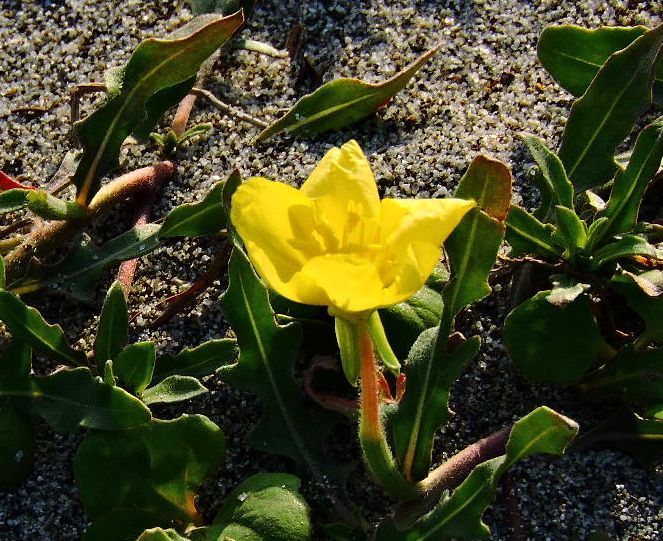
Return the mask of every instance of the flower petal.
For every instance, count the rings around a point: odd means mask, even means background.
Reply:
[[[301,272],[294,276],[292,286],[296,290],[301,301],[307,304],[327,305],[347,313],[356,313],[374,309],[389,304],[384,302],[384,292],[379,274],[373,262],[359,257],[353,254],[326,254],[310,260],[305,264]],[[310,284],[315,284],[318,288],[312,288]]]
[[[380,218],[380,202],[375,180],[369,164],[362,150],[355,140],[351,140],[340,148],[333,148],[327,152],[303,185],[301,191],[313,200],[317,211],[333,229],[334,233],[341,245],[347,234],[346,230],[353,226],[349,222],[359,216],[366,222],[373,222],[377,225]],[[363,227],[367,234],[376,235],[376,226]],[[374,239],[370,238],[365,241],[370,242]]]
[[[441,254],[441,245],[468,211],[475,206],[475,202],[461,199],[441,199],[400,200],[388,199],[382,200],[382,222],[381,239],[386,248],[381,261],[381,275],[385,286],[393,297],[399,302],[409,297],[421,288],[430,275]]]
[[[255,177],[248,180],[237,189],[232,198],[231,213],[231,220],[245,244],[249,257],[258,272],[271,288],[287,297],[286,285],[295,273],[299,272],[306,261],[312,257],[319,255],[320,246],[316,245],[314,238],[307,239],[305,234],[310,234],[313,228],[313,207],[311,201],[298,190],[290,186],[263,178]]]

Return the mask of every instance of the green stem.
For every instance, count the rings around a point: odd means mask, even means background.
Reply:
[[[390,345],[384,330],[378,311],[374,311],[369,317],[367,323],[370,336],[380,359],[384,364],[394,375],[399,376],[401,369],[400,362],[394,353]]]
[[[364,458],[369,469],[374,477],[389,495],[401,500],[407,500],[416,497],[419,492],[417,485],[406,481],[399,471],[387,442],[379,410],[379,387],[376,375],[377,369],[372,341],[365,322],[360,322],[361,379],[361,391],[359,437]]]

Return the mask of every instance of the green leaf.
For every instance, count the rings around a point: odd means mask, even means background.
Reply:
[[[575,299],[590,288],[589,284],[583,283],[572,277],[565,275],[551,275],[550,278],[553,285],[553,288],[549,295],[546,297],[547,301],[556,306],[562,308],[575,301]]]
[[[42,190],[29,190],[27,194],[27,205],[30,210],[41,217],[50,220],[79,220],[84,219],[87,215],[86,210],[77,203],[63,200],[53,196],[47,192]]]
[[[645,333],[649,341],[663,341],[663,295],[653,296],[647,294],[638,283],[638,281],[647,281],[650,276],[654,279],[654,277],[663,273],[663,271],[653,270],[637,275],[625,272],[613,276],[610,283],[610,287],[626,298],[628,305],[640,315],[644,321],[645,325]]]
[[[608,364],[587,376],[579,387],[584,392],[597,398],[616,397],[629,403],[648,405],[654,403],[663,402],[663,349],[654,349],[635,351],[631,345],[622,348]]]
[[[543,223],[519,206],[511,206],[506,221],[506,239],[512,248],[512,255],[517,256],[528,254],[537,254],[543,257],[554,259],[561,258],[563,251],[554,238],[555,229],[551,225]]]
[[[562,454],[568,444],[577,435],[578,427],[576,423],[546,407],[540,407],[515,423],[506,446],[506,454],[482,463],[475,467],[467,478],[449,495],[446,491],[435,508],[416,522],[401,531],[393,519],[388,518],[379,525],[375,537],[376,541],[442,541],[453,538],[466,539],[486,539],[490,532],[488,527],[481,519],[486,508],[494,498],[502,475],[517,462],[539,453],[558,455]]]
[[[75,369],[61,370],[44,377],[32,376],[29,388],[21,384],[13,388],[7,384],[0,388],[0,398],[31,398],[37,412],[57,431],[68,433],[73,431],[78,427],[108,430],[120,430],[147,422],[150,418],[150,412],[141,402],[121,389],[95,379],[87,368],[80,367]]]
[[[201,202],[193,204],[184,204],[175,208],[167,215],[159,233],[160,238],[166,238],[179,236],[194,237],[215,234],[226,228],[228,220],[222,200],[222,192],[224,188],[224,182],[218,182]]]
[[[96,365],[100,373],[107,360],[114,360],[118,354],[127,343],[128,335],[128,309],[123,287],[119,282],[115,281],[108,290],[101,312],[94,344],[94,353]]]
[[[638,38],[630,45],[612,56],[599,71],[583,96],[574,103],[564,132],[559,155],[569,177],[578,191],[601,185],[611,179],[617,168],[614,156],[616,147],[629,133],[640,114],[651,102],[655,62],[663,41],[663,24]]]
[[[416,480],[424,479],[430,470],[432,448],[435,432],[449,417],[448,401],[451,388],[469,362],[476,356],[480,346],[480,337],[474,337],[464,342],[451,353],[441,351],[442,345],[437,342],[438,328],[425,330],[412,347],[403,367],[407,383],[405,393],[398,405],[384,409],[387,415],[387,424],[393,436],[394,452],[398,462],[410,477]]]
[[[25,189],[15,188],[0,192],[0,214],[2,214],[19,210],[27,206],[28,202],[28,195],[33,190]]]
[[[509,354],[516,367],[529,379],[536,382],[550,382],[560,384],[573,384],[580,380],[597,358],[603,341],[591,310],[590,302],[586,295],[582,295],[562,308],[551,303],[548,299],[551,291],[542,291],[512,310],[505,320],[503,335]]]
[[[626,234],[615,238],[615,240],[594,251],[591,257],[591,262],[590,269],[593,270],[599,269],[610,262],[625,258],[636,256],[657,257],[657,252],[656,247],[647,242],[645,239],[638,235]]]
[[[647,186],[660,167],[663,156],[663,117],[643,129],[637,138],[633,152],[624,173],[616,177],[605,212],[610,224],[606,228],[604,235],[608,236],[624,232],[629,232],[635,227],[641,200]]]
[[[172,529],[164,530],[161,528],[151,528],[144,531],[136,541],[188,541],[188,538],[183,537],[179,535],[176,531]]]
[[[289,457],[298,464],[307,468],[318,481],[324,480],[328,485],[341,487],[346,471],[328,457],[323,443],[334,422],[334,417],[326,412],[309,409],[306,405],[300,385],[295,379],[293,372],[301,339],[301,327],[297,324],[278,326],[269,302],[267,292],[252,268],[245,254],[235,247],[229,263],[229,286],[221,299],[222,309],[237,337],[240,354],[238,363],[220,368],[219,377],[227,383],[258,395],[262,402],[263,416],[249,436],[249,444],[256,449]],[[330,497],[335,498],[332,487],[329,492]]]
[[[651,419],[645,419],[628,410],[620,410],[608,419],[580,437],[574,446],[574,449],[582,449],[599,444],[608,444],[625,450],[640,462],[644,468],[649,469],[660,460],[663,455],[663,420]]]
[[[295,104],[284,116],[270,125],[257,136],[256,141],[263,141],[284,131],[293,134],[309,136],[332,130],[338,130],[357,123],[371,115],[378,109],[388,103],[409,81],[415,74],[439,49],[439,45],[425,53],[403,70],[388,80],[378,84],[370,84],[357,79],[341,78],[333,80],[319,87],[316,91],[301,98]]]
[[[24,290],[33,291],[45,287],[67,294],[79,300],[91,301],[94,295],[97,281],[108,268],[123,261],[142,257],[158,247],[160,226],[156,224],[139,225],[109,241],[101,247],[95,246],[87,235],[81,236],[79,245],[75,248],[60,262],[54,265],[33,264],[26,277],[12,285],[12,289],[19,292]]]
[[[394,352],[399,359],[406,358],[413,344],[423,331],[438,325],[442,314],[443,304],[441,294],[425,285],[414,295],[406,301],[380,310],[380,315],[384,328]]]
[[[153,94],[147,101],[145,105],[145,116],[139,125],[134,128],[130,135],[140,141],[147,141],[160,120],[170,108],[182,101],[189,93],[196,81],[196,76],[193,76],[188,79],[169,87],[163,89]]]
[[[108,100],[106,104],[76,125],[76,132],[85,150],[73,179],[78,191],[77,202],[87,203],[98,188],[100,178],[112,170],[117,164],[121,145],[127,137],[143,124],[148,116],[147,106],[151,98],[162,91],[188,80],[191,85],[202,63],[228,39],[245,22],[241,12],[232,16],[225,18],[213,15],[204,16],[196,19],[181,31],[178,39],[161,39],[151,38],[142,42],[133,53],[127,65],[122,72],[121,92]],[[176,99],[169,105],[174,105],[180,99]],[[165,98],[162,92],[158,98]]]
[[[146,405],[150,405],[158,403],[170,403],[179,402],[191,399],[208,392],[207,388],[202,385],[199,380],[194,377],[173,375],[166,378],[143,392],[141,398]]]
[[[14,338],[25,342],[33,347],[57,360],[74,364],[80,364],[84,362],[85,358],[84,354],[70,347],[60,326],[47,323],[36,309],[27,306],[16,294],[0,290],[0,321],[4,322],[10,330]]]
[[[152,379],[156,354],[154,342],[138,342],[125,347],[116,357],[113,362],[113,371],[115,376],[120,378],[125,384],[128,390],[135,394],[140,394],[146,389]],[[149,403],[144,400],[145,404]]]
[[[260,473],[252,476],[234,489],[226,499],[212,526],[203,529],[192,536],[193,541],[215,541],[219,540],[248,541],[307,541],[311,539],[312,529],[308,505],[299,492],[300,482],[298,478],[288,474],[276,473]]]
[[[237,359],[238,351],[236,340],[227,339],[217,339],[208,341],[192,349],[184,349],[174,356],[166,355],[157,358],[152,379],[153,383],[158,383],[170,376],[177,375],[185,376],[202,377],[212,374],[222,367]]]
[[[587,228],[585,224],[577,215],[574,211],[565,207],[557,205],[555,208],[555,214],[558,230],[565,240],[566,245],[570,248],[571,253],[575,253],[581,250],[585,247],[587,240]]]
[[[5,401],[0,400],[0,491],[4,491],[23,482],[26,477],[31,473],[34,462],[35,434],[34,421],[29,415],[13,407]]]
[[[560,205],[569,209],[573,210],[574,206],[574,188],[567,176],[562,163],[558,156],[553,153],[545,144],[543,140],[533,135],[524,135],[523,140],[537,164],[539,168],[542,179],[545,184],[548,197],[552,200],[553,205]]]
[[[593,30],[587,29],[573,25],[562,25],[546,27],[539,38],[537,49],[539,59],[544,67],[560,85],[575,96],[582,96],[601,67],[611,55],[629,45],[648,30],[645,26],[629,27],[603,27]],[[659,63],[653,87],[655,101],[663,106],[663,63]]]
[[[477,207],[468,212],[447,240],[445,244],[452,270],[452,276],[442,292],[445,307],[444,312],[451,320],[462,308],[482,299],[491,292],[487,279],[494,263],[505,232],[504,221],[508,213],[511,197],[511,175],[509,169],[502,162],[483,156],[479,156],[473,160],[458,186],[454,197],[476,200]]]
[[[442,291],[444,307],[437,335],[425,331],[419,348],[413,347],[405,371],[408,382],[403,398],[391,416],[397,459],[408,477],[417,480],[426,476],[429,470],[434,433],[448,415],[446,404],[450,387],[462,369],[477,352],[479,345],[479,338],[468,340],[452,352],[448,351],[447,345],[455,317],[464,307],[485,297],[491,291],[487,279],[504,236],[504,222],[511,197],[511,176],[507,167],[498,161],[480,155],[474,160],[461,180],[456,193],[456,197],[476,200],[477,207],[468,212],[447,240],[445,246],[452,271],[451,278]]]
[[[221,464],[225,453],[225,438],[219,427],[202,415],[183,415],[171,421],[153,420],[141,426],[115,433],[91,432],[86,435],[77,452],[74,461],[74,471],[79,494],[85,510],[95,523],[100,522],[113,526],[133,517],[132,531],[111,538],[94,536],[85,539],[112,539],[116,541],[133,541],[144,529],[157,526],[167,527],[176,524],[183,527],[200,520],[193,500],[203,480],[215,473]],[[116,518],[116,523],[109,521],[108,517]]]

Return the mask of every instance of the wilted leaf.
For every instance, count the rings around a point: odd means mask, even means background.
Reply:
[[[164,379],[152,387],[145,389],[141,397],[145,404],[150,405],[157,403],[172,403],[187,400],[208,392],[207,388],[202,385],[198,379],[190,376],[183,376],[173,375]]]
[[[332,130],[337,130],[354,124],[369,116],[382,106],[388,103],[390,99],[404,87],[425,62],[439,50],[440,44],[422,55],[405,69],[383,83],[377,84],[370,84],[357,79],[343,78],[333,80],[323,85],[314,92],[303,97],[282,117],[270,125],[257,136],[256,141],[263,141],[274,135],[284,132],[305,135],[313,135]]]
[[[226,228],[228,220],[222,200],[223,182],[218,182],[200,203],[184,204],[177,207],[168,214],[158,235],[162,238],[166,238],[179,236],[194,237],[215,234]]]
[[[25,342],[34,348],[58,360],[75,364],[83,363],[85,358],[83,353],[72,348],[68,344],[65,336],[60,326],[47,323],[36,309],[28,306],[15,294],[0,290],[0,321],[4,322],[10,330],[14,338]]]
[[[192,349],[184,349],[174,356],[167,355],[157,358],[152,381],[157,383],[170,376],[177,375],[185,376],[202,377],[212,374],[221,367],[237,359],[238,353],[237,343],[233,340],[227,339],[218,339],[206,342]]]
[[[655,63],[663,41],[663,24],[638,38],[629,46],[611,57],[599,71],[583,96],[573,104],[565,129],[559,155],[569,177],[578,191],[604,184],[612,178],[617,168],[614,156],[617,145],[623,141],[644,109],[651,103]]]
[[[505,320],[503,335],[509,354],[514,364],[529,379],[536,382],[548,382],[560,384],[574,384],[581,378],[596,360],[603,341],[591,310],[590,303],[586,295],[581,295],[561,309],[548,301],[549,291],[542,291],[512,310]]]
[[[126,344],[128,336],[128,310],[125,295],[122,285],[117,281],[112,284],[107,293],[100,316],[94,343],[94,354],[97,368],[100,373],[107,360],[113,360]]]
[[[100,178],[116,167],[121,146],[125,139],[146,121],[148,101],[160,92],[159,100],[165,99],[162,91],[186,81],[193,85],[195,76],[201,64],[229,38],[244,22],[243,14],[237,13],[229,17],[210,15],[197,18],[180,32],[181,38],[168,40],[151,38],[142,42],[136,49],[122,73],[121,91],[111,98],[106,104],[76,125],[76,132],[84,148],[84,152],[73,179],[78,191],[77,201],[85,205],[97,190]],[[177,93],[171,105],[176,104],[181,93]]]
[[[86,539],[112,539],[116,541],[133,541],[147,528],[158,526],[168,527],[174,524],[186,526],[199,519],[194,503],[196,492],[204,479],[214,474],[222,462],[225,452],[224,436],[220,429],[206,417],[197,415],[184,415],[172,421],[153,420],[136,428],[114,433],[102,432],[89,432],[81,444],[74,459],[74,470],[80,498],[86,511],[94,522],[91,529],[98,529],[97,522],[115,526],[107,517],[113,517],[118,525],[133,517],[131,532],[123,531],[113,537],[95,536]]]
[[[629,45],[648,30],[645,26],[629,27],[603,27],[596,29],[588,29],[573,25],[562,25],[546,27],[539,38],[537,49],[539,59],[544,67],[561,86],[578,98],[584,93],[601,67],[611,55]],[[659,62],[653,86],[654,99],[659,105],[663,105],[663,63]]]
[[[466,539],[486,539],[490,532],[488,526],[481,520],[486,507],[493,501],[501,476],[517,462],[537,453],[560,455],[578,432],[578,424],[546,407],[539,407],[514,424],[506,447],[506,454],[482,463],[475,467],[467,478],[450,495],[445,492],[435,508],[416,522],[401,530],[391,517],[384,520],[379,526],[375,536],[376,541],[442,541],[453,538]]]

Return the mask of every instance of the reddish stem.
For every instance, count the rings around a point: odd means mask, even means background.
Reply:
[[[178,138],[182,136],[186,130],[186,126],[197,97],[193,94],[189,94],[180,102],[177,110],[173,118],[171,125],[172,130]]]

